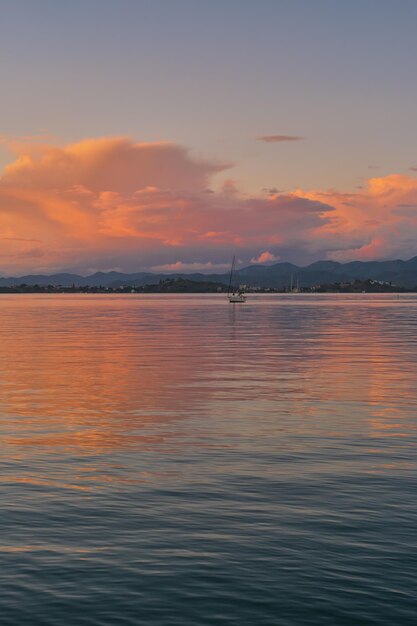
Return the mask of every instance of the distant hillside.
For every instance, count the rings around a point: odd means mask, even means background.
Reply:
[[[337,282],[349,282],[357,279],[364,280],[370,279],[391,282],[399,286],[410,288],[417,286],[417,256],[407,261],[396,260],[392,261],[352,262],[343,264],[332,261],[320,261],[305,267],[299,267],[289,264],[281,263],[270,266],[252,266],[243,269],[238,272],[240,282],[246,282],[254,286],[267,287],[282,287],[299,281],[300,287],[310,287],[316,285]]]
[[[282,288],[298,282],[300,287],[311,287],[317,285],[368,279],[391,282],[401,287],[412,288],[417,287],[417,256],[407,261],[398,260],[361,262],[356,261],[343,264],[332,261],[319,261],[302,268],[290,263],[279,263],[268,266],[258,264],[249,266],[237,271],[236,275],[240,284],[246,284],[253,287],[265,287]],[[68,287],[72,285],[79,287],[86,286],[97,287],[142,286],[156,284],[163,280],[180,278],[200,282],[228,283],[228,273],[219,274],[185,273],[168,274],[143,272],[129,274],[117,272],[98,272],[86,277],[68,273],[48,275],[29,275],[18,277],[0,278],[0,287],[9,287],[22,284],[46,286],[48,285]]]

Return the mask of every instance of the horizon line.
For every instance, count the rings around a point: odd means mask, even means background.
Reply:
[[[200,274],[204,275],[217,274],[229,274],[229,271],[224,272],[220,272],[204,270],[166,270],[162,271],[146,270],[141,270],[125,271],[112,269],[108,270],[97,270],[91,273],[77,273],[76,269],[73,271],[66,269],[61,270],[57,270],[51,273],[35,272],[31,274],[27,273],[20,275],[0,275],[0,279],[5,279],[20,278],[38,276],[53,276],[61,274],[67,274],[87,278],[101,273],[106,274],[114,273],[127,275],[136,274],[162,275],[167,274],[173,275],[178,274],[185,274],[189,275]],[[353,263],[382,263],[399,261],[405,263],[417,258],[417,254],[407,259],[394,258],[388,259],[350,260],[343,263],[330,259],[321,259],[312,262],[306,265],[298,265],[289,261],[280,261],[268,264],[264,263],[250,263],[235,271],[241,271],[251,267],[260,267],[269,268],[284,264],[293,266],[302,269],[310,267],[318,263],[332,263],[343,266]]]

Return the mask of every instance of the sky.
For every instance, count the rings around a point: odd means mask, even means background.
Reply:
[[[412,0],[125,0],[0,0],[0,275],[68,270],[86,273],[97,270],[139,271],[144,270],[224,271],[235,253],[241,265],[290,261],[304,265],[319,259],[343,261],[413,257],[417,252],[417,126],[416,122],[417,2]]]

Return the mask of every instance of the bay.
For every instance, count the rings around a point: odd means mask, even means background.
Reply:
[[[230,625],[390,625],[415,623],[417,573],[416,524],[417,296],[410,295],[250,295],[245,305],[230,305],[223,295],[39,295],[0,296],[0,563],[0,612],[2,625]]]

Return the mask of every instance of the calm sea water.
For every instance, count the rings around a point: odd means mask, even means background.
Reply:
[[[222,296],[92,296],[80,295],[0,296],[0,425],[1,429],[0,620],[2,626],[164,625],[193,626],[403,625],[417,623],[417,469],[417,297],[355,295],[250,296],[246,305],[229,305]]]

